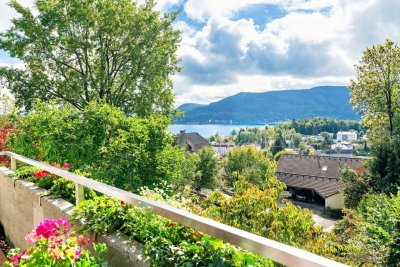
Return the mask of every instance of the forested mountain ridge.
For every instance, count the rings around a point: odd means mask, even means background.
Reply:
[[[175,119],[174,123],[200,124],[213,123],[228,124],[226,123],[241,124],[248,124],[267,123],[314,117],[327,117],[344,120],[355,120],[359,119],[352,109],[352,107],[349,103],[350,98],[348,89],[344,86],[322,86],[309,89],[299,90],[295,90],[273,91],[261,93],[251,93],[245,92],[234,95],[208,105],[191,108],[187,109],[186,103],[178,108],[185,113],[184,117]]]

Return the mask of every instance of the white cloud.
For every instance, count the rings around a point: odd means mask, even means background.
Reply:
[[[398,28],[400,18],[396,11],[400,10],[400,1],[386,0],[357,0],[351,1],[343,0],[279,1],[269,0],[239,1],[188,0],[185,6],[186,13],[193,19],[205,22],[205,26],[196,32],[191,28],[184,30],[184,41],[180,51],[185,69],[175,84],[178,95],[177,104],[187,101],[206,103],[242,91],[264,91],[291,88],[305,88],[320,85],[346,85],[353,74],[353,65],[358,62],[364,49],[374,44],[383,43],[387,37],[399,43],[400,35]],[[233,20],[232,14],[253,4],[274,4],[278,5],[287,12],[283,17],[270,21],[263,27],[258,26],[250,19]]]

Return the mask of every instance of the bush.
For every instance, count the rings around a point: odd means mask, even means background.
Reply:
[[[95,232],[104,234],[113,232],[119,230],[123,232],[131,238],[136,240],[145,245],[145,254],[151,257],[151,266],[273,266],[272,261],[252,254],[243,250],[222,242],[222,241],[186,227],[182,226],[142,208],[134,207],[113,199],[104,196],[82,202],[76,209],[74,216],[77,221],[81,222],[81,230],[84,232]]]
[[[151,186],[162,181],[167,181],[173,184],[180,184],[184,177],[181,166],[184,160],[184,151],[172,146],[172,137],[167,131],[167,127],[170,121],[168,117],[160,115],[149,116],[148,118],[129,117],[117,108],[102,103],[92,102],[85,109],[80,111],[70,106],[49,105],[38,102],[34,110],[25,117],[19,119],[14,133],[10,138],[15,152],[31,158],[36,158],[44,161],[57,162],[68,161],[73,169],[79,169],[92,174],[94,178],[123,189],[137,191],[140,186]]]
[[[238,177],[234,173],[238,173],[252,183],[260,187],[264,186],[267,180],[275,175],[276,163],[268,158],[262,151],[258,150],[253,146],[240,146],[229,150],[228,153],[227,160],[224,167],[227,175],[228,184],[232,185],[236,182]]]

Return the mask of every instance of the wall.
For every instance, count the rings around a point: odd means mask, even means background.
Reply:
[[[343,193],[338,193],[336,194],[331,196],[325,199],[325,206],[326,208],[335,209],[343,209],[344,207],[344,198]]]
[[[6,234],[15,247],[26,249],[30,244],[25,240],[25,236],[33,230],[40,221],[46,218],[48,219],[64,217],[68,218],[72,211],[74,205],[62,199],[56,199],[45,196],[47,191],[34,185],[33,183],[8,176],[14,173],[4,167],[0,167],[0,222],[3,226]],[[129,239],[121,233],[117,233],[106,237],[101,236],[97,240],[93,235],[92,240],[106,243],[109,249],[107,257],[109,261],[110,266],[120,267],[129,266],[149,266],[149,260],[143,254],[143,249],[142,245],[135,241]]]

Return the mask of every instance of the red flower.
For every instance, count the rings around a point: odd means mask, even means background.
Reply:
[[[35,176],[37,179],[42,178],[47,176],[48,172],[44,170],[42,170],[38,172],[35,174]]]
[[[64,162],[63,169],[68,171],[70,169],[70,165],[66,162]]]
[[[127,204],[123,201],[121,201],[120,204],[121,207],[123,207]]]

